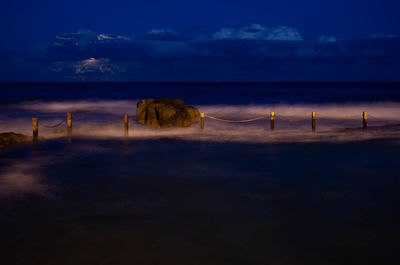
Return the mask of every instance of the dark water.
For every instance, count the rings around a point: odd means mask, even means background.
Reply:
[[[63,139],[42,144],[39,149],[33,150],[28,146],[0,152],[17,168],[32,164],[31,169],[25,168],[32,177],[24,186],[14,187],[14,193],[1,199],[1,224],[2,246],[1,264],[364,264],[394,264],[398,261],[399,205],[399,148],[389,141],[379,141],[338,144],[290,144],[268,145],[205,143],[168,140],[118,142],[116,141],[80,139],[69,145]],[[1,171],[11,166],[2,159]]]
[[[109,100],[116,99],[131,99],[173,97],[180,97],[193,104],[253,104],[292,103],[329,103],[352,102],[390,101],[400,101],[400,83],[396,82],[356,83],[320,83],[316,82],[312,83],[297,83],[293,82],[285,83],[186,83],[62,83],[10,84],[4,83],[0,85],[3,96],[0,100],[3,103],[37,100],[49,101],[54,100],[105,99]]]
[[[399,264],[398,244],[400,212],[398,191],[400,187],[400,142],[398,138],[339,141],[297,142],[267,142],[196,140],[192,137],[185,140],[167,135],[153,138],[119,138],[73,137],[71,144],[64,137],[41,142],[35,147],[30,143],[0,150],[0,264],[177,264]],[[252,87],[248,90],[248,84],[223,84],[213,97],[200,91],[214,91],[203,84],[196,84],[190,92],[179,86],[174,96],[181,93],[194,104],[267,104],[275,102],[303,103],[346,102],[353,98],[363,98],[362,102],[371,102],[375,99],[396,101],[400,97],[394,84],[382,84],[383,88],[373,86],[342,88],[340,84],[331,84],[322,89],[313,86],[297,89],[285,87],[272,98],[267,97],[273,88]],[[17,86],[26,94],[20,94],[10,89],[8,99],[2,98],[3,106],[31,100],[50,101],[100,99],[124,99],[127,93],[132,99],[157,95],[164,96],[163,91],[175,91],[170,85],[131,90],[120,84],[115,88],[103,84],[75,87],[71,84],[58,84],[57,88],[32,85]]]

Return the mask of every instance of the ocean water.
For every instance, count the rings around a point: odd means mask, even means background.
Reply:
[[[328,83],[294,83],[280,84],[245,83],[89,84],[2,84],[0,131],[12,131],[31,134],[31,117],[39,117],[39,124],[51,125],[63,120],[66,112],[73,112],[73,135],[69,142],[66,136],[65,123],[55,128],[39,127],[39,133],[46,138],[37,144],[27,143],[0,150],[0,232],[2,241],[0,264],[398,264],[400,258],[397,250],[400,218],[400,200],[397,194],[400,187],[400,141],[399,137],[400,111],[400,85],[395,83]],[[225,123],[206,118],[204,131],[195,123],[192,128],[151,130],[136,123],[134,119],[137,100],[153,97],[179,97],[208,115],[225,119],[238,120],[265,115],[265,119],[247,123]],[[129,137],[124,137],[122,117],[126,113],[131,117]],[[311,110],[317,113],[317,132],[311,132]],[[275,131],[271,131],[268,116],[272,110],[276,113]],[[362,111],[368,112],[368,131],[362,131]]]
[[[1,98],[0,131],[14,131],[31,135],[31,118],[39,117],[40,135],[49,138],[62,136],[66,125],[54,127],[66,118],[66,112],[73,112],[74,135],[100,137],[121,137],[123,133],[122,118],[125,113],[130,116],[130,137],[145,138],[169,137],[209,141],[270,142],[327,141],[350,141],[397,137],[400,121],[400,83],[132,83],[62,83],[60,84],[2,84],[3,97]],[[135,122],[136,104],[139,100],[146,98],[162,98],[164,97],[181,98],[209,116],[235,121],[245,120],[265,116],[265,118],[253,122],[239,123],[221,122],[206,117],[206,130],[199,130],[199,123],[185,129],[149,130]],[[359,134],[363,112],[367,112],[368,116],[369,134]],[[311,133],[311,112],[317,112],[317,134]],[[271,124],[269,116],[272,111],[276,116],[274,133],[270,131]]]

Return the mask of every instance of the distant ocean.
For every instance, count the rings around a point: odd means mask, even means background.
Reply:
[[[8,83],[0,83],[2,94],[0,101],[3,104],[25,101],[38,100],[43,101],[66,100],[107,99],[107,100],[173,97],[182,98],[191,104],[267,104],[288,103],[292,104],[299,103],[342,103],[347,102],[400,101],[400,82],[330,82],[309,82],[245,83],[233,83],[225,82],[201,83],[170,82],[166,83],[31,83]]]
[[[398,239],[400,216],[400,180],[400,83],[87,83],[62,83],[56,84],[0,84],[0,132],[10,131],[32,134],[32,117],[39,117],[39,135],[48,138],[36,144],[30,143],[0,149],[0,232],[2,245],[0,264],[108,264],[170,264],[177,265],[200,264],[236,265],[251,264],[399,264]],[[136,102],[142,98],[181,98],[208,115],[226,119],[239,120],[265,115],[261,120],[245,123],[227,123],[206,118],[204,131],[198,123],[189,128],[152,130],[135,122]],[[67,141],[65,123],[55,128],[42,127],[65,121],[66,112],[73,112],[73,133],[71,141]],[[130,116],[129,138],[124,137],[122,116],[126,113]],[[362,131],[362,114],[368,111],[368,131]],[[276,114],[275,130],[271,132],[269,116],[273,110]],[[311,111],[317,114],[316,133],[311,130]]]

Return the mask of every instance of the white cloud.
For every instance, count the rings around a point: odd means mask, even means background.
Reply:
[[[325,43],[332,43],[337,41],[337,39],[335,37],[331,36],[321,36],[318,38],[318,42]]]
[[[131,40],[129,37],[121,35],[115,35],[102,33],[98,34],[95,33],[90,30],[82,29],[75,33],[65,33],[62,35],[56,37],[59,41],[53,44],[58,46],[62,46],[66,44],[67,45],[73,43],[73,45],[78,46],[82,50],[86,49],[90,45],[95,44],[99,42],[120,41],[122,40],[127,41]]]
[[[56,37],[60,39],[73,41],[76,46],[79,46],[79,48],[84,49],[90,44],[96,40],[96,34],[93,32],[89,30],[85,29],[81,29],[76,33],[67,33],[60,37],[61,36]]]
[[[98,41],[116,40],[130,40],[130,38],[126,36],[120,35],[101,34],[98,34],[96,37]]]
[[[112,75],[117,68],[117,67],[111,64],[109,59],[105,58],[96,59],[94,58],[88,58],[90,59],[82,60],[80,61],[75,64],[75,73],[78,74],[83,74],[96,72],[107,73],[112,73]]]
[[[213,34],[212,38],[215,39],[235,39],[236,37],[236,30],[233,28],[223,28],[217,32]]]
[[[268,29],[265,27],[261,25],[257,24],[250,25],[252,26],[242,28],[238,31],[237,35],[239,39],[264,39],[267,37],[268,33]]]
[[[113,36],[105,34],[99,34],[95,37],[97,37],[97,40],[111,40],[115,39]]]
[[[252,24],[252,25],[238,29],[230,28],[223,28],[212,35],[212,38],[217,40],[224,39],[249,39],[260,40],[283,41],[302,41],[303,39],[301,35],[297,29],[285,26],[281,26],[269,29],[263,25],[257,24]]]
[[[303,39],[301,35],[298,31],[297,29],[289,27],[283,26],[279,26],[281,27],[274,28],[271,30],[270,31],[267,38],[268,40],[285,41],[302,41]]]

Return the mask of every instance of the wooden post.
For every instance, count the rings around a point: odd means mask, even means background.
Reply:
[[[316,130],[316,113],[314,112],[312,112],[312,131],[315,132]]]
[[[363,112],[363,131],[366,131],[367,129],[367,112]]]
[[[72,129],[72,114],[73,113],[69,112],[67,114],[67,127],[68,129]]]
[[[205,114],[203,113],[202,112],[200,116],[201,118],[201,129],[204,129],[204,120]]]
[[[128,116],[126,113],[124,116],[124,133],[125,137],[128,137],[129,133],[128,117]]]
[[[270,116],[271,122],[271,131],[275,130],[274,129],[275,114],[274,112],[271,112]]]
[[[39,142],[38,137],[39,136],[38,129],[38,118],[32,118],[32,122],[33,136],[33,149],[37,150],[38,148],[38,140]]]
[[[33,139],[36,140],[38,139],[38,118],[32,118],[32,122],[33,134]]]
[[[73,113],[69,112],[67,114],[67,129],[68,139],[68,143],[71,143],[72,141],[72,114]]]

